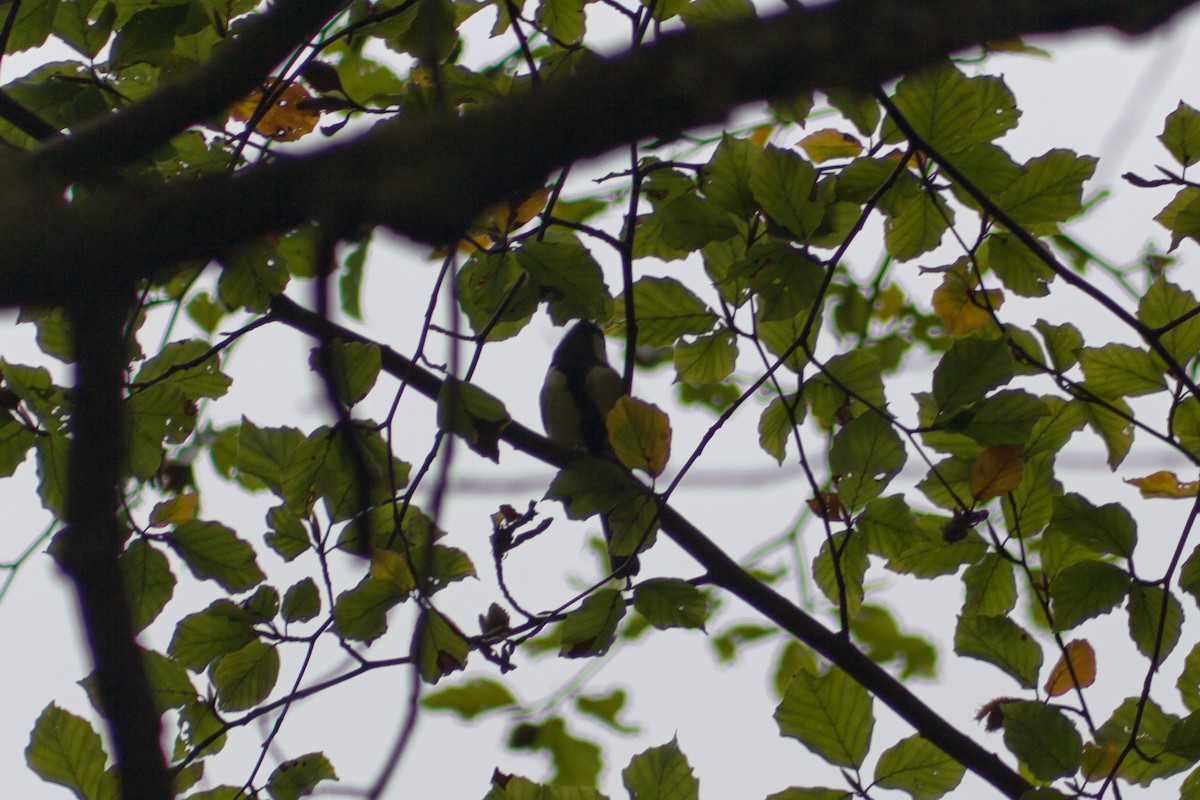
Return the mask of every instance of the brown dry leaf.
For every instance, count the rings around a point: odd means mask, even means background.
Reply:
[[[1169,498],[1176,499],[1196,497],[1200,490],[1200,481],[1186,482],[1181,482],[1173,472],[1167,471],[1159,471],[1145,477],[1126,479],[1126,483],[1136,486],[1144,498]]]
[[[824,129],[806,136],[795,145],[803,150],[815,164],[839,158],[853,158],[859,155],[863,150],[862,145],[857,138],[847,133],[833,129]]]
[[[844,509],[841,503],[840,496],[835,492],[821,491],[819,500],[816,496],[806,501],[811,511],[821,519],[830,520],[840,519],[844,513]]]
[[[300,84],[292,84],[285,88],[273,106],[265,112],[253,130],[261,135],[270,137],[279,141],[295,141],[313,131],[320,120],[320,111],[304,106],[304,101],[311,101],[312,95]],[[256,91],[230,108],[230,117],[240,121],[247,121],[252,118],[263,98],[262,91]]]
[[[976,459],[970,470],[968,483],[971,493],[975,500],[982,501],[1001,496],[1017,488],[1021,483],[1023,472],[1022,445],[998,445],[984,449]]]
[[[1058,697],[1073,689],[1077,679],[1079,688],[1087,688],[1094,683],[1096,675],[1096,662],[1094,650],[1086,640],[1080,639],[1068,643],[1063,654],[1055,665],[1047,679],[1044,689],[1049,697]],[[1072,679],[1072,669],[1074,674]]]
[[[961,260],[944,273],[943,282],[933,294],[932,302],[934,311],[945,327],[946,333],[951,336],[964,336],[980,328],[989,321],[991,311],[1000,309],[1004,301],[1003,293],[997,289],[982,291],[972,288],[972,279],[968,276],[965,260]]]

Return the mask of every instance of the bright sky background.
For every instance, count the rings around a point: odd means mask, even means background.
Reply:
[[[1116,264],[1134,262],[1149,241],[1165,248],[1169,237],[1152,219],[1171,196],[1170,190],[1133,189],[1118,177],[1127,170],[1153,177],[1155,165],[1171,163],[1155,138],[1180,99],[1200,107],[1200,17],[1193,13],[1169,31],[1135,41],[1102,32],[1034,43],[1050,48],[1054,58],[996,57],[986,71],[1004,75],[1023,112],[1020,127],[1001,142],[1020,160],[1059,146],[1100,157],[1099,170],[1085,190],[1115,193],[1073,232]],[[618,647],[604,663],[519,657],[510,684],[527,703],[555,704],[557,688],[584,671],[586,693],[601,694],[618,685],[630,688],[632,704],[621,719],[642,728],[637,737],[614,738],[557,700],[573,731],[608,743],[603,788],[612,798],[625,797],[619,773],[633,754],[676,737],[700,779],[704,798],[757,798],[793,785],[843,786],[838,774],[794,741],[781,739],[771,716],[776,700],[767,687],[778,644],[747,648],[734,666],[717,666],[703,634],[669,630],[633,647]],[[23,753],[33,721],[48,702],[95,717],[77,681],[87,673],[71,590],[50,559],[38,553],[23,567],[0,607],[0,766],[5,796],[49,800],[68,796],[26,770]],[[757,446],[757,410],[753,407],[729,424],[674,499],[677,506],[736,558],[787,529],[808,491],[794,462],[780,469]],[[403,669],[376,672],[295,707],[275,748],[281,760],[319,749],[327,752],[344,782],[324,785],[337,791],[370,784],[400,725],[411,675]],[[906,628],[923,633],[939,644],[941,681],[914,683],[913,690],[967,733],[1001,750],[998,733],[988,738],[971,718],[981,703],[1019,688],[990,665],[954,658],[951,644],[962,582],[949,577],[922,584],[885,573],[876,564],[867,577]],[[453,545],[469,550],[482,577],[439,594],[439,607],[467,628],[497,595],[487,552],[488,514],[504,501],[520,508],[543,493],[552,470],[505,448],[499,469],[457,446],[454,486],[442,523]],[[447,715],[426,714],[387,796],[483,797],[493,768],[539,780],[549,776],[543,759],[501,748],[509,721],[502,714],[464,728]],[[234,422],[243,414],[260,425],[295,425],[307,431],[328,418],[307,362],[308,342],[275,325],[251,335],[228,364],[235,386],[209,409],[217,422]],[[370,335],[402,352],[411,352],[436,267],[421,252],[399,243],[373,250],[364,302]],[[542,512],[559,518],[547,534],[508,558],[510,584],[529,608],[552,607],[575,593],[561,575],[591,578],[597,570],[582,549],[587,527],[565,523],[559,509],[546,505]],[[533,328],[514,341],[488,346],[476,382],[503,400],[515,419],[539,429],[536,398],[549,355],[561,333],[540,314]],[[1173,543],[1188,507],[1163,501],[1139,502],[1135,491],[1109,476],[1098,439],[1079,433],[1059,461],[1059,479],[1098,502],[1131,502],[1144,541]],[[1107,644],[1125,639],[1122,658],[1100,662],[1098,683],[1086,693],[1098,719],[1140,686],[1147,662],[1130,646],[1122,612],[1081,625],[1074,634]],[[30,462],[0,488],[9,523],[0,543],[0,562],[19,554],[50,521],[36,499],[34,471]],[[1048,300],[1031,301],[1028,320],[1074,321],[1092,344],[1130,337],[1081,294],[1056,284]],[[216,481],[204,465],[202,518],[224,521],[259,547],[268,497],[241,495]],[[401,408],[398,455],[418,463],[427,448],[434,414],[430,403],[410,393]],[[145,644],[164,650],[175,620],[204,606],[217,595],[183,576],[175,598],[145,637]],[[260,728],[234,735],[209,780],[240,784],[257,755]],[[1156,679],[1156,697],[1172,712],[1183,710],[1171,686],[1198,633],[1196,604],[1182,597],[1188,621],[1183,640]],[[693,576],[699,572],[669,541],[662,541],[645,559],[644,575]],[[9,362],[41,363],[28,325],[0,327],[0,352]],[[674,414],[674,466],[680,463],[711,419],[700,412]],[[918,361],[912,373],[889,383],[889,398],[900,413],[912,412],[905,395],[928,387],[928,365]],[[369,650],[372,657],[400,654],[408,644],[406,607],[392,612],[392,631]],[[1175,465],[1144,442],[1137,442],[1120,478]],[[874,754],[912,732],[877,702]],[[285,568],[262,546],[259,560],[281,591],[314,563],[305,557]],[[945,264],[932,254],[895,269],[905,284],[928,298],[939,279],[917,274],[917,266]],[[1196,292],[1196,244],[1187,243],[1171,278]],[[661,404],[669,394],[669,376],[638,377],[637,394]],[[383,416],[395,382],[382,378],[379,388],[355,414]],[[345,659],[330,643],[309,679],[330,675]],[[728,600],[710,630],[755,617]],[[871,265],[879,253],[878,237],[854,248],[851,264]],[[991,791],[968,774],[955,796],[991,796]],[[699,275],[691,262],[649,267],[656,274]],[[913,457],[893,492],[923,477]],[[474,657],[466,675],[495,677],[494,667]],[[286,660],[277,692],[290,685],[296,664]],[[294,282],[288,294],[307,303],[311,290]],[[343,585],[363,568],[346,557]],[[805,538],[810,560],[820,540],[814,527]],[[1138,563],[1142,575],[1156,573],[1147,551]],[[789,146],[803,135],[792,128],[776,141]],[[142,339],[148,347],[158,342],[152,327]],[[5,61],[7,81],[21,65]],[[788,564],[783,552],[767,563]]]

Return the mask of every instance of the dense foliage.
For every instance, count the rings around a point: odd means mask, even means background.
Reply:
[[[1200,600],[1200,549],[1189,549],[1200,483],[1168,471],[1129,477],[1150,503],[1181,497],[1193,506],[1161,570],[1147,575],[1132,510],[1064,483],[1055,462],[1083,430],[1100,436],[1114,472],[1141,438],[1200,466],[1200,303],[1173,275],[1175,256],[1156,252],[1120,273],[1070,237],[1098,161],[1064,148],[1017,160],[1000,142],[1022,113],[986,57],[995,50],[1037,53],[1016,36],[1105,23],[1136,32],[1164,21],[1186,3],[840,2],[759,19],[750,0],[495,0],[150,0],[13,0],[0,6],[0,53],[65,43],[72,53],[4,86],[0,99],[0,297],[33,326],[45,357],[74,365],[69,387],[43,364],[0,363],[0,476],[34,465],[42,504],[57,520],[8,570],[48,549],[76,586],[96,672],[84,680],[94,708],[46,707],[29,734],[28,767],[81,798],[300,798],[337,779],[363,786],[320,751],[269,765],[272,744],[292,704],[378,669],[415,675],[393,752],[364,796],[382,797],[420,713],[455,713],[465,720],[522,709],[504,676],[546,658],[603,659],[612,646],[676,627],[707,635],[725,658],[747,640],[777,640],[778,731],[843,772],[843,786],[784,788],[773,800],[833,799],[889,789],[928,799],[951,793],[970,769],[1007,797],[1107,796],[1189,770],[1181,796],[1200,796],[1200,648],[1183,640],[1184,593]],[[713,433],[735,415],[756,415],[765,458],[801,465],[796,527],[778,545],[803,540],[818,554],[799,571],[748,570],[670,505],[708,443],[672,454],[670,414],[687,405],[710,415]],[[543,312],[557,325],[588,318],[624,346],[625,397],[606,421],[616,460],[592,459],[552,444],[514,418],[474,375],[489,343],[521,336]],[[953,655],[986,662],[1022,688],[984,706],[977,731],[962,733],[905,687],[907,677],[934,674],[934,648],[902,630],[870,582],[884,571],[962,586]],[[552,609],[525,609],[504,562],[563,513],[577,520],[604,514],[613,534],[601,559],[678,546],[700,565],[686,575],[609,575]],[[310,363],[327,402],[328,424],[302,430],[266,418],[218,425],[207,411],[232,388],[225,363],[238,344],[281,325],[315,338]],[[485,564],[459,531],[442,529],[455,441],[501,464],[514,447],[560,469],[541,503],[497,508]],[[419,341],[400,344],[360,334],[373,234],[381,226],[426,243],[439,272]],[[496,770],[487,798],[599,798],[600,749],[568,731],[561,714],[513,714],[508,747],[549,753],[555,773],[544,783]],[[1182,253],[1200,236],[1200,188],[1185,176],[1200,157],[1200,113],[1183,103],[1165,120],[1158,177],[1127,176],[1128,191],[1173,186],[1177,194],[1156,218]],[[621,773],[631,798],[696,798],[699,784],[675,740],[638,754]],[[235,529],[204,503],[206,474],[272,499],[265,533]],[[240,785],[214,785],[204,770],[222,758],[228,732],[266,719],[258,762]],[[425,449],[403,450],[394,434],[414,393],[435,404],[439,431]],[[1127,700],[1102,719],[1086,703],[1098,667],[1120,662],[1130,671]],[[679,133],[763,98],[756,122],[709,139]],[[624,694],[576,697],[574,708],[623,734]],[[488,582],[496,602],[455,619],[443,603],[468,579]],[[1129,641],[1089,642],[1074,630],[1110,612],[1127,616]],[[331,641],[354,660],[342,673],[319,680],[308,669],[314,648]],[[916,732],[896,742],[872,739],[876,702],[885,703]],[[705,628],[730,595],[762,616],[734,631]],[[1122,341],[1086,342],[1071,314],[1107,314]],[[573,182],[579,158],[621,152],[622,168]],[[899,403],[899,379],[932,358],[931,381]],[[180,605],[188,583],[206,581],[221,597],[199,608]],[[810,576],[825,597],[806,611],[785,597]],[[653,370],[673,374],[671,395],[646,396],[639,388]],[[588,43],[619,30],[625,54],[601,59]],[[1174,685],[1158,669],[1175,649],[1193,646]],[[137,634],[169,617],[171,637],[156,651]],[[883,222],[874,260],[845,256]],[[904,281],[919,269],[941,276],[930,298]],[[372,394],[392,409],[378,421],[357,412]],[[913,488],[892,481],[915,461],[926,476]],[[403,656],[372,656],[384,640]],[[160,725],[175,744],[158,751]]]

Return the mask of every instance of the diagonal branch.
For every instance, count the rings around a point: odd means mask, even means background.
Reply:
[[[0,304],[62,302],[77,290],[78,277],[55,266],[65,264],[131,278],[145,277],[178,260],[213,258],[239,243],[313,220],[329,220],[344,228],[383,223],[399,233],[428,242],[454,241],[483,208],[502,198],[539,184],[551,170],[647,136],[671,137],[690,127],[719,121],[738,104],[818,89],[874,86],[978,42],[1033,33],[1054,33],[1104,24],[1135,33],[1163,23],[1197,0],[911,0],[843,0],[817,8],[668,36],[624,56],[594,62],[573,77],[465,114],[391,122],[352,142],[311,155],[259,165],[234,176],[222,175],[153,191],[121,187],[94,199],[32,207],[14,204],[0,211]],[[206,88],[207,104],[185,103],[192,116],[180,115],[170,97],[196,88],[193,77],[33,155],[30,166],[74,173],[87,163],[119,163],[239,94],[225,86]],[[168,125],[135,108],[168,110]],[[237,72],[220,65],[201,67],[201,72]],[[143,122],[154,135],[138,133]]]
[[[970,737],[962,733],[848,641],[820,624],[810,615],[749,574],[697,528],[667,504],[662,504],[659,518],[664,532],[679,546],[706,569],[713,583],[727,590],[835,664],[914,727],[925,738],[1014,800],[1032,788],[1022,777]],[[367,342],[371,341],[301,307],[283,295],[273,300],[270,316],[325,343],[333,339]],[[573,451],[559,446],[514,421],[503,430],[501,438],[516,449],[560,468],[579,456]],[[425,396],[435,400],[443,382],[438,377],[389,348],[380,345],[384,370],[396,376],[405,376],[411,386]]]

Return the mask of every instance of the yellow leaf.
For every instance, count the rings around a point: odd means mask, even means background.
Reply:
[[[1087,688],[1094,683],[1096,675],[1096,663],[1094,650],[1086,640],[1081,639],[1072,641],[1066,645],[1064,654],[1061,656],[1049,675],[1044,688],[1049,697],[1058,697],[1075,688],[1077,680],[1079,688]]]
[[[311,100],[313,96],[302,86],[293,83],[282,91],[273,106],[264,113],[255,126],[255,131],[260,134],[281,141],[294,141],[313,131],[320,119],[320,112],[306,106],[306,102]],[[241,121],[247,121],[251,119],[263,99],[262,91],[257,91],[232,106],[229,113],[232,118]]]
[[[370,575],[373,579],[390,584],[405,592],[411,592],[415,587],[415,580],[407,558],[401,553],[386,549],[372,548],[370,552]]]
[[[656,478],[664,470],[669,457],[671,437],[671,427],[667,416],[659,407],[622,395],[605,419],[609,440],[619,460],[629,469],[641,469],[651,476]]]
[[[1017,488],[1021,483],[1023,472],[1022,445],[998,445],[984,449],[976,459],[969,472],[968,484],[972,495],[978,502],[1001,496]]]
[[[803,150],[815,164],[839,158],[854,158],[862,152],[863,147],[857,138],[847,133],[833,129],[824,129],[806,136],[795,145]]]
[[[1126,479],[1126,483],[1136,486],[1144,498],[1185,498],[1196,497],[1200,490],[1200,481],[1181,482],[1173,472],[1167,471],[1159,471],[1141,478]]]
[[[999,290],[980,291],[973,288],[967,272],[965,260],[961,260],[945,272],[941,286],[934,292],[932,300],[934,312],[945,326],[946,333],[951,336],[963,336],[977,330],[990,320],[990,311],[999,309],[1004,303],[1003,293]]]
[[[766,124],[757,127],[751,132],[748,138],[752,142],[760,146],[765,146],[768,141],[775,130],[776,125]]]
[[[510,202],[502,201],[492,206],[486,212],[491,221],[492,226],[501,233],[506,234],[518,229],[538,215],[545,206],[551,190],[547,188],[543,188],[536,191],[514,208]]]
[[[189,492],[156,504],[151,513],[149,527],[163,527],[169,525],[182,523],[194,518],[198,502],[198,494],[194,492]]]
[[[1105,779],[1112,772],[1122,749],[1112,745],[1100,746],[1089,742],[1084,744],[1082,753],[1081,766],[1083,775],[1086,781],[1092,782]]]

